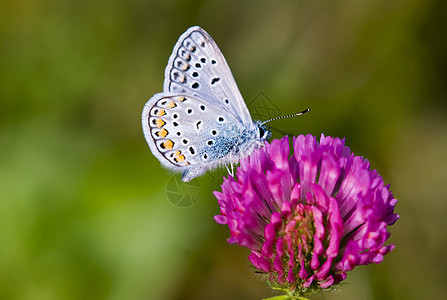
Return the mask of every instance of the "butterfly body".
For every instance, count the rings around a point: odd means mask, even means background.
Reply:
[[[187,30],[179,39],[169,60],[165,73],[164,92],[156,94],[148,100],[143,110],[142,119],[142,124],[145,137],[153,154],[164,166],[173,171],[182,172],[182,180],[187,182],[209,170],[224,165],[236,163],[242,158],[251,154],[255,149],[260,147],[269,135],[269,131],[264,128],[260,123],[253,122],[228,66],[223,56],[212,38],[200,27],[195,26]]]

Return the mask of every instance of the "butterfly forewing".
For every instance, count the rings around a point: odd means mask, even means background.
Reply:
[[[246,105],[239,91],[226,61],[218,47],[211,37],[200,27],[195,26],[187,30],[179,39],[175,46],[172,54],[169,60],[165,73],[164,92],[178,93],[195,96],[201,99],[225,110],[245,125],[252,124],[252,120]]]

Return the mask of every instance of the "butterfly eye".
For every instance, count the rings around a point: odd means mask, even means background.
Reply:
[[[262,126],[258,126],[259,136],[260,139],[267,139],[269,133],[268,130],[267,130]]]

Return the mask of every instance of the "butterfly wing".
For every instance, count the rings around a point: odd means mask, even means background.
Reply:
[[[160,93],[153,96],[145,105],[142,116],[142,124],[145,137],[154,156],[167,168],[174,171],[183,172],[182,181],[188,181],[221,164],[231,162],[232,156],[230,152],[239,144],[243,144],[244,139],[248,139],[250,135],[246,134],[246,128],[224,109],[209,102],[194,96],[169,93]]]
[[[220,107],[236,117],[243,125],[250,125],[253,123],[247,107],[238,88],[227,63],[223,55],[216,44],[208,33],[198,26],[195,26],[188,29],[185,33],[181,35],[174,48],[165,71],[164,92],[182,93],[195,96],[216,106]]]

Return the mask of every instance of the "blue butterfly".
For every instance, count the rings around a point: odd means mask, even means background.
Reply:
[[[236,84],[229,67],[224,57],[216,44],[208,33],[198,26],[193,26],[181,35],[174,48],[165,71],[165,77],[163,91],[151,97],[145,105],[142,114],[142,126],[146,140],[154,156],[167,168],[176,172],[182,172],[182,181],[187,182],[209,170],[214,169],[222,165],[232,165],[239,162],[243,158],[250,155],[254,150],[262,146],[271,134],[269,130],[260,122],[254,122]]]

